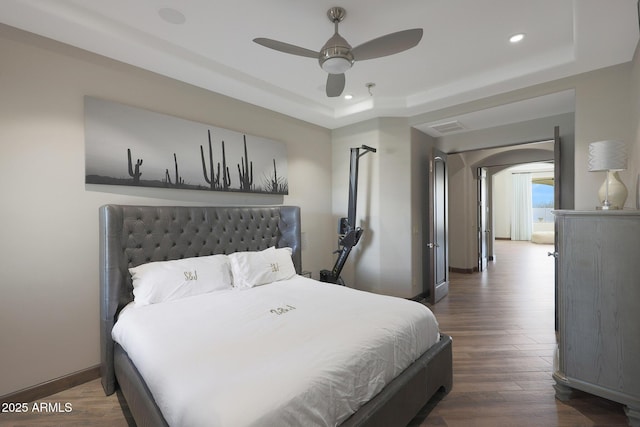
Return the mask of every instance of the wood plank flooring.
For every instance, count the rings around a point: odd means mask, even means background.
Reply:
[[[554,249],[552,245],[538,245],[527,242],[496,241],[496,261],[490,262],[486,272],[471,274],[451,274],[449,296],[431,308],[437,317],[442,331],[453,337],[454,379],[452,391],[433,408],[426,418],[416,417],[411,426],[432,426],[627,426],[627,421],[621,405],[583,393],[576,393],[576,397],[565,403],[555,400],[552,375],[556,340],[554,324],[554,260],[546,254]]]
[[[484,273],[451,275],[450,295],[433,307],[442,331],[453,337],[454,377],[453,390],[434,406],[429,404],[411,423],[411,427],[444,426],[545,426],[626,426],[627,422],[621,405],[586,394],[580,394],[566,403],[555,400],[551,375],[555,343],[553,304],[553,260],[545,255],[553,247],[522,242],[497,241],[496,259]],[[60,403],[62,409],[67,402],[72,405],[72,412],[34,412],[30,403],[28,412],[21,414],[0,414],[0,427],[62,426],[123,427],[129,425],[115,394],[105,397],[98,379],[38,401],[48,404]]]

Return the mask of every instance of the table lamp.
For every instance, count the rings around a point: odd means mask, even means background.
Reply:
[[[626,200],[628,193],[627,188],[618,176],[618,171],[627,169],[627,150],[625,142],[614,140],[606,140],[591,143],[589,146],[589,171],[606,171],[607,175],[605,180],[598,193],[601,204],[597,209],[607,210],[622,209]]]

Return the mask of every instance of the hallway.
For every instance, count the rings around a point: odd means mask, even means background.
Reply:
[[[484,273],[465,274],[451,273],[450,294],[432,308],[439,321],[441,331],[453,337],[454,383],[452,392],[443,399],[420,424],[416,418],[412,426],[615,426],[627,426],[626,418],[620,405],[583,393],[576,393],[576,397],[567,403],[555,400],[552,375],[555,346],[554,315],[554,259],[546,255],[553,250],[553,245],[539,245],[527,242],[499,240],[495,245],[495,259]]]

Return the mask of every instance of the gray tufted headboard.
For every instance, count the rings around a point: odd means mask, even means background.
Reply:
[[[100,234],[101,356],[102,384],[107,394],[114,393],[116,385],[113,363],[114,343],[111,337],[111,331],[119,311],[133,299],[131,278],[127,268],[150,262],[243,251],[263,250],[271,246],[292,248],[294,264],[297,272],[301,272],[300,208],[291,206],[265,207],[205,207],[105,205],[100,208]]]

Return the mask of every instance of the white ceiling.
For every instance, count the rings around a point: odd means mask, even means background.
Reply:
[[[401,0],[392,3],[382,0],[317,0],[311,1],[275,0],[0,0],[0,22],[38,34],[250,103],[329,128],[335,128],[378,116],[412,117],[448,106],[631,60],[638,38],[637,0]],[[353,94],[353,99],[327,98],[324,92],[326,74],[314,59],[284,54],[253,43],[252,38],[266,37],[318,51],[333,33],[333,25],[326,16],[327,9],[337,5],[344,7],[348,13],[340,26],[340,33],[353,47],[384,34],[411,28],[424,28],[424,37],[417,47],[392,56],[357,63],[347,72],[345,93]],[[551,103],[566,103],[568,98],[550,96],[536,101],[527,108],[542,111],[567,109]],[[522,32],[527,37],[516,46],[508,42],[509,36]],[[370,95],[365,84],[370,82],[375,83]],[[484,111],[485,119],[496,116]]]

